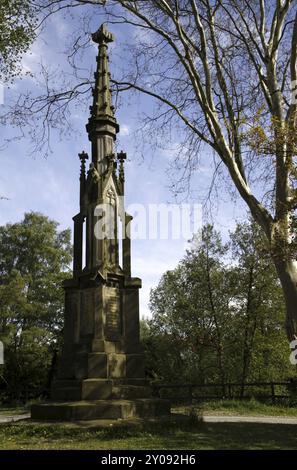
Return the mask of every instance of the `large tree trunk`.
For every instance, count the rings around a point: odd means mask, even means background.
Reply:
[[[289,341],[291,341],[297,338],[297,262],[293,260],[287,261],[275,261],[275,264],[282,287],[283,290],[286,308],[286,330]]]

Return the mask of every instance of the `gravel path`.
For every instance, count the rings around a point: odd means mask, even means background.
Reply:
[[[5,423],[17,421],[28,418],[30,418],[30,413],[25,413],[27,414],[13,415],[0,415],[0,423]]]
[[[203,415],[203,422],[212,423],[250,423],[283,424],[292,424],[297,425],[297,418],[293,417],[275,416],[233,416],[211,415]]]

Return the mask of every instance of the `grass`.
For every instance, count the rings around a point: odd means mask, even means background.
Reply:
[[[88,429],[76,428],[61,424],[31,424],[25,421],[0,425],[0,449],[39,449],[43,450],[50,449],[112,450],[119,449],[171,450],[242,449],[258,449],[262,450],[271,449],[297,449],[297,436],[294,426],[290,425],[245,423],[207,423],[197,422],[161,424],[150,424],[134,427],[120,427],[100,429],[96,428]]]
[[[297,417],[297,406],[296,402],[289,402],[277,405],[262,403],[256,400],[253,399],[249,400],[221,400],[204,402],[195,404],[191,407],[179,406],[174,407],[175,412],[186,413],[190,410],[194,411],[199,415],[219,415],[224,416],[228,415],[247,416],[270,416]]]
[[[174,409],[181,413],[191,414],[192,419],[166,423],[148,423],[131,426],[126,425],[103,427],[91,427],[72,424],[54,423],[32,423],[28,420],[11,423],[0,424],[0,450],[27,449],[55,449],[59,450],[68,449],[113,450],[117,449],[174,450],[256,449],[264,450],[273,449],[297,449],[297,435],[294,424],[232,423],[206,423],[198,419],[197,416],[208,415],[280,416],[297,417],[297,408],[291,405],[280,405],[264,404],[254,400],[243,401],[229,400],[203,402],[192,407],[179,406]],[[0,406],[0,415],[13,415],[28,412],[29,404],[25,406]]]
[[[174,412],[189,414],[191,411],[198,415],[218,415],[222,416],[226,415],[247,416],[278,416],[297,417],[297,401],[288,401],[281,404],[263,403],[251,398],[250,400],[215,400],[196,403],[192,406],[177,405],[173,407]],[[26,403],[28,404],[0,404],[0,415],[14,415],[28,413],[32,404],[37,402],[36,400]]]

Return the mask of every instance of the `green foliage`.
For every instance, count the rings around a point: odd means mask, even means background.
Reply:
[[[35,37],[35,29],[37,20],[36,15],[36,7],[33,6],[31,0],[1,0],[0,5],[0,80],[5,81],[12,82],[15,77],[20,74],[21,70],[20,64],[20,60],[22,56],[28,49]]]
[[[288,400],[282,404],[263,403],[254,399],[244,400],[225,400],[220,400],[204,401],[191,406],[177,406],[173,408],[173,411],[185,414],[189,414],[191,411],[198,415],[202,415],[239,416],[268,416],[297,417],[296,403],[292,403]]]
[[[5,364],[2,373],[1,387],[8,396],[21,397],[28,389],[32,395],[40,393],[46,386],[52,359],[53,351],[58,348],[58,344],[63,323],[63,292],[61,286],[62,282],[68,275],[67,271],[71,258],[70,230],[57,231],[57,223],[38,213],[27,213],[20,223],[10,224],[0,227],[0,338],[5,347]]]
[[[285,380],[295,372],[289,361],[289,349],[283,329],[284,317],[284,306],[282,292],[275,270],[269,258],[265,241],[258,227],[251,222],[237,226],[235,231],[230,236],[230,243],[223,245],[219,234],[210,226],[203,227],[202,239],[199,245],[193,243],[185,256],[174,270],[165,273],[156,289],[152,290],[150,306],[154,317],[142,328],[149,375],[154,379],[172,382],[191,383],[215,382],[219,383],[238,382],[242,384],[241,394],[244,394],[244,384],[249,381],[258,381]]]

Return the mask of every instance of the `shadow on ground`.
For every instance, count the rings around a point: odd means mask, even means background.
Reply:
[[[297,435],[295,431],[295,425],[252,423],[205,423],[198,420],[194,421],[162,423],[142,423],[137,426],[114,426],[110,425],[106,427],[68,426],[61,423],[46,424],[42,423],[33,423],[25,420],[21,422],[0,424],[0,449],[96,449],[100,450],[129,449],[173,449],[177,450],[222,449],[256,449],[260,450],[275,449],[297,449]]]

